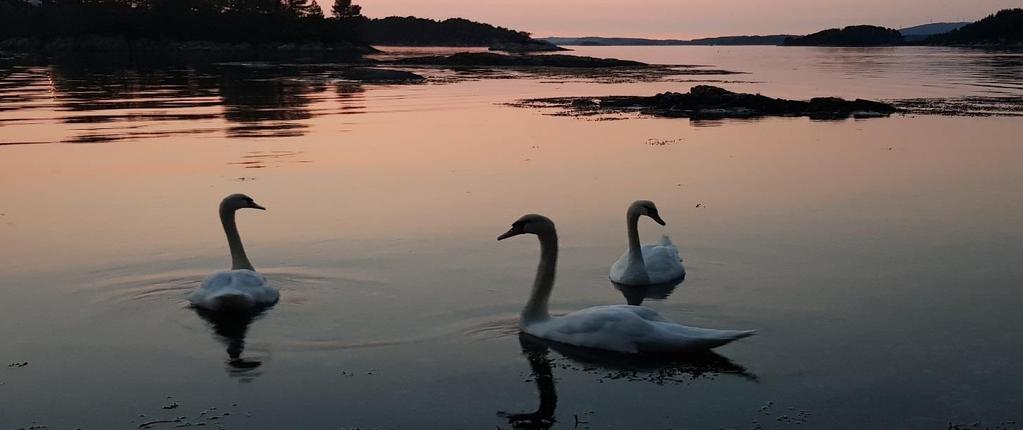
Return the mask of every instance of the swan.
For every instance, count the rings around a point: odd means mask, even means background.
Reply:
[[[232,270],[216,273],[203,280],[201,287],[189,294],[188,300],[195,307],[211,311],[248,311],[266,307],[275,304],[279,298],[279,292],[268,285],[267,279],[256,271],[247,257],[238,232],[235,220],[235,211],[245,208],[265,210],[263,206],[255,203],[252,198],[242,194],[234,194],[225,198],[220,204],[219,213],[231,252],[232,260]]]
[[[628,305],[597,306],[573,312],[563,316],[553,317],[548,313],[548,303],[555,279],[558,248],[557,232],[554,223],[548,218],[534,213],[522,217],[512,224],[511,229],[498,237],[499,241],[515,236],[528,233],[537,235],[541,246],[541,256],[531,295],[520,316],[519,327],[523,332],[540,338],[575,346],[629,353],[664,353],[710,349],[753,335],[755,331],[719,330],[684,326],[664,319],[655,311],[647,307]]]
[[[629,286],[636,286],[666,284],[675,283],[685,278],[685,272],[678,249],[671,241],[668,236],[662,236],[660,243],[653,245],[641,245],[638,230],[638,223],[640,216],[646,215],[662,226],[667,225],[660,217],[657,209],[653,202],[645,200],[638,200],[630,205],[627,212],[627,217],[629,248],[612,266],[610,272],[611,281],[618,284]]]

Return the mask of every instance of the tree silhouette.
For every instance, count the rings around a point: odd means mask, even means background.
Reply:
[[[361,15],[361,6],[352,4],[352,0],[336,0],[331,9],[332,15],[336,18],[342,19],[345,18],[353,18]]]
[[[1007,9],[951,32],[930,37],[926,42],[932,44],[948,44],[957,45],[962,44],[966,45],[973,44],[1000,45],[1017,45],[1023,42],[1023,9],[1017,8],[1015,9]]]
[[[306,16],[323,17],[323,11],[315,0],[286,0],[285,5],[285,9],[292,14],[296,16]]]
[[[44,41],[59,39],[82,40],[86,36],[101,36],[123,41],[146,40],[159,42],[180,41],[202,41],[236,43],[322,42],[331,43],[361,41],[361,19],[326,19],[317,0],[0,0],[0,39],[29,37]],[[342,0],[339,11],[346,17],[355,17],[362,8]]]

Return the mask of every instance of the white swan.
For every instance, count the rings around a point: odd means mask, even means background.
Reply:
[[[668,236],[663,236],[660,243],[655,245],[641,245],[638,230],[638,221],[641,215],[647,215],[662,226],[667,225],[660,217],[657,209],[653,202],[639,199],[630,205],[627,212],[627,217],[629,248],[612,266],[610,272],[611,281],[621,285],[636,286],[666,284],[680,281],[686,276],[677,247],[673,244]]]
[[[514,223],[509,231],[499,236],[498,240],[526,233],[537,234],[541,247],[541,256],[531,296],[520,316],[520,328],[528,334],[553,341],[582,347],[608,350],[626,353],[660,353],[690,350],[704,350],[723,345],[735,340],[753,335],[754,331],[717,330],[684,326],[666,320],[649,307],[626,305],[601,306],[588,308],[558,317],[551,317],[548,312],[548,302],[554,283],[558,250],[557,235],[554,223],[542,215],[529,214],[524,216]]]
[[[279,292],[268,285],[267,279],[257,272],[248,260],[238,232],[235,220],[235,211],[244,208],[265,210],[265,208],[255,203],[252,198],[242,194],[234,194],[225,198],[220,204],[219,213],[228,241],[232,258],[232,270],[217,273],[205,279],[200,287],[191,293],[188,299],[193,306],[212,311],[241,311],[257,309],[275,304],[279,298]]]

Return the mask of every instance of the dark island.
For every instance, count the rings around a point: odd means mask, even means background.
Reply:
[[[925,44],[936,45],[968,46],[998,46],[1019,45],[1023,44],[1023,8],[1003,10],[974,23],[963,26],[948,33],[931,36],[924,41]]]
[[[491,47],[497,50],[521,52],[534,51],[554,51],[562,49],[552,44],[531,38],[529,33],[460,18],[454,18],[441,21],[408,16],[410,17],[390,17],[378,19],[367,19],[363,25],[365,40],[371,44],[399,46],[472,46]]]
[[[837,29],[830,29],[811,34],[806,36],[789,38],[784,41],[784,46],[824,46],[847,47],[894,46],[904,44],[904,37],[898,30],[868,25],[858,25]]]
[[[634,113],[662,117],[700,119],[750,118],[773,116],[799,117],[806,116],[815,119],[842,119],[852,117],[874,117],[887,116],[899,111],[888,103],[858,99],[852,101],[833,97],[814,98],[807,101],[773,98],[757,94],[736,93],[714,86],[700,85],[694,87],[687,93],[667,92],[648,97],[642,96],[623,96],[552,98],[523,100],[515,105],[523,107],[561,107],[569,114],[583,116],[623,113]]]
[[[395,60],[394,64],[458,67],[545,67],[570,68],[648,67],[647,63],[609,58],[600,58],[557,54],[541,55],[510,55],[482,52],[464,52],[445,56],[432,56],[412,57]]]

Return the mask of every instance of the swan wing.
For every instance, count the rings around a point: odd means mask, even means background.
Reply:
[[[753,334],[755,332],[708,329],[684,326],[666,320],[653,310],[642,306],[616,305],[588,308],[559,317],[525,326],[523,330],[532,335],[563,343],[582,347],[608,350],[626,353],[655,352],[668,352],[672,351],[710,349]]]
[[[628,264],[629,256],[628,251],[626,251],[611,267],[609,278],[614,282],[625,284],[630,284],[631,277],[627,274],[629,267],[629,262]]]
[[[685,271],[678,248],[673,244],[667,236],[664,236],[659,244],[653,245],[646,245],[642,247],[643,256],[650,284],[657,284],[668,283],[680,280],[685,276]]]
[[[678,248],[673,244],[668,236],[663,236],[660,243],[651,245],[645,245],[641,247],[644,263],[645,272],[639,267],[631,267],[629,263],[629,255],[627,251],[612,265],[609,276],[613,282],[626,285],[649,285],[664,284],[679,281],[684,278],[685,274]]]
[[[624,305],[590,307],[588,308],[548,320],[527,325],[524,329],[528,334],[564,343],[584,347],[631,353],[639,352],[635,344],[635,340],[644,336],[649,330],[649,318],[660,318],[653,311],[643,307]]]

